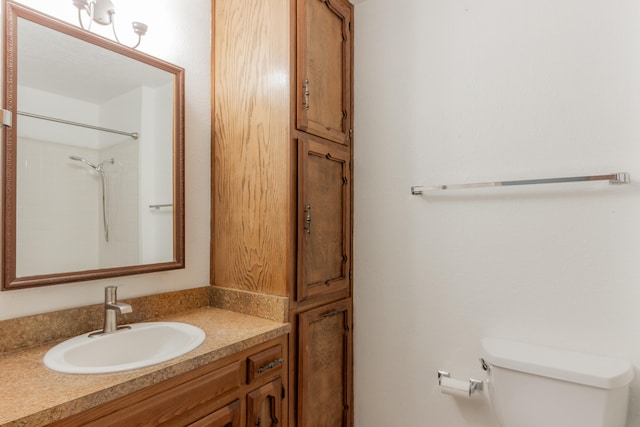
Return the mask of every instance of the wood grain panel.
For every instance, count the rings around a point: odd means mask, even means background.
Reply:
[[[215,0],[214,5],[214,88],[213,179],[212,196],[213,207],[212,240],[213,254],[212,282],[219,286],[285,296],[292,277],[293,265],[293,229],[290,219],[292,209],[291,180],[293,163],[291,145],[291,98],[290,0],[251,1],[231,0]]]

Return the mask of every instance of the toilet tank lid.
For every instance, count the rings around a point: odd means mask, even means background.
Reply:
[[[581,353],[495,338],[483,338],[482,343],[486,357],[486,361],[491,365],[532,374],[606,389],[618,388],[629,384],[633,378],[633,369],[628,361]]]

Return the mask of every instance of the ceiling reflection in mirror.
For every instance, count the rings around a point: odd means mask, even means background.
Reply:
[[[13,113],[13,127],[6,129],[5,178],[9,184],[5,190],[4,289],[26,287],[178,268],[184,267],[183,218],[183,70],[179,68],[39,14],[27,8],[8,2],[5,40],[9,57],[5,66],[5,91],[8,109]]]

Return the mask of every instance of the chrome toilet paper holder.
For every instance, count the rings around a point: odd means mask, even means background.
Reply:
[[[472,378],[469,378],[469,384],[468,393],[470,397],[474,392],[479,391],[483,389],[483,382],[484,381]],[[450,378],[450,372],[442,370],[438,370],[437,377],[438,375],[438,383],[441,387],[443,377]]]

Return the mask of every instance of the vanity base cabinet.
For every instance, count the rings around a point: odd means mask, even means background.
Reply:
[[[288,340],[286,336],[268,342],[138,391],[78,414],[50,424],[50,426],[90,426],[94,427],[115,426],[179,426],[206,427],[287,426],[287,420],[280,414],[287,413],[288,402],[283,384],[287,384],[288,365],[286,359]],[[256,424],[258,419],[265,420],[262,424]]]

